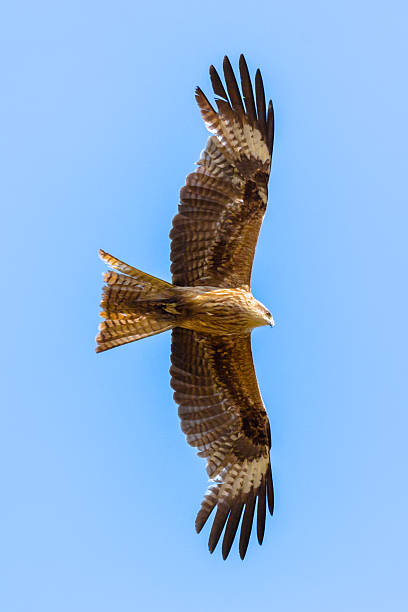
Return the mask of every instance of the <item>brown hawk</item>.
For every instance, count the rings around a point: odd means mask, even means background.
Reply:
[[[251,353],[251,330],[257,326],[274,325],[272,314],[252,296],[250,289],[251,269],[260,227],[266,210],[274,131],[274,119],[272,103],[266,108],[263,84],[260,71],[256,71],[254,96],[246,61],[241,54],[239,65],[242,97],[228,57],[223,63],[226,90],[214,66],[210,66],[210,76],[216,100],[216,111],[200,88],[196,88],[196,98],[207,128],[212,133],[194,172],[188,175],[180,194],[180,205],[170,233],[172,284],[143,273],[100,250],[101,257],[113,270],[106,273],[101,307],[103,319],[97,339],[98,353],[172,328],[171,362],[171,381],[183,431],[189,444],[197,448],[199,456],[206,458],[208,475],[213,482],[206,493],[196,520],[196,531],[200,531],[215,507],[216,511],[209,539],[209,550],[213,551],[225,526],[222,549],[224,560],[228,555],[242,517],[239,546],[240,557],[244,558],[250,537],[256,504],[258,543],[263,541],[267,506],[272,515],[274,502],[270,455],[271,439],[269,423],[258,386]]]

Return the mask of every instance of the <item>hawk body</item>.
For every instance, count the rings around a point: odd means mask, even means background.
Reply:
[[[230,335],[250,333],[253,328],[267,324],[273,324],[272,316],[263,305],[254,298],[251,293],[243,289],[220,289],[209,287],[191,287],[189,288],[180,288],[180,300],[178,310],[183,313],[185,319],[179,324],[184,328],[217,335]]]
[[[196,520],[196,528],[199,532],[216,507],[208,547],[213,551],[224,529],[222,552],[224,559],[228,556],[242,516],[239,546],[240,556],[245,557],[256,509],[257,539],[262,544],[267,506],[272,515],[274,498],[270,460],[271,437],[269,423],[258,386],[252,358],[250,333],[255,326],[274,325],[272,314],[250,294],[250,280],[254,253],[268,198],[268,184],[273,144],[274,122],[272,103],[266,108],[262,79],[258,69],[255,79],[255,97],[245,59],[241,55],[239,63],[242,97],[228,58],[224,59],[225,88],[215,68],[211,66],[210,75],[217,106],[216,111],[201,90],[197,87],[196,98],[206,126],[212,134],[194,172],[188,175],[180,194],[180,205],[171,230],[171,284],[146,274],[101,251],[101,256],[115,271],[106,273],[101,315],[105,318],[96,341],[98,352],[170,329],[172,336],[170,375],[183,431],[189,444],[198,449],[198,455],[207,459],[207,472],[213,483],[206,493]]]

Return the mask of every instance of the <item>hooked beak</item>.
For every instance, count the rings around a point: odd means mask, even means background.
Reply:
[[[269,326],[273,327],[275,326],[275,322],[271,314],[270,323],[269,321]]]

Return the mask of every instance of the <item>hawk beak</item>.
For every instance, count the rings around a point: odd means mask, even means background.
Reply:
[[[272,316],[271,315],[271,319],[269,324],[272,328],[273,327],[275,326],[275,322]]]

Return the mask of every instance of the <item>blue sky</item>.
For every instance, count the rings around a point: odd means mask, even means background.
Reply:
[[[67,612],[155,610],[261,609],[317,611],[406,611],[407,491],[406,295],[407,160],[406,10],[404,2],[256,2],[209,2],[204,3],[66,2],[16,2],[4,9],[1,21],[1,160],[3,349],[1,353],[2,397],[0,440],[1,486],[0,605],[5,612]],[[227,562],[207,551],[208,529],[197,537],[193,521],[207,485],[204,463],[184,441],[169,385],[169,333],[98,355],[94,351],[103,266],[96,254],[99,247],[152,274],[169,280],[169,229],[178,204],[178,192],[205,144],[206,134],[193,98],[196,84],[209,93],[208,66],[228,54],[234,66],[244,51],[251,71],[261,66],[267,94],[275,101],[276,133],[269,206],[255,259],[252,292],[273,311],[278,326],[253,332],[254,362],[272,426],[276,513],[268,522],[263,547],[252,540],[244,563],[234,547]]]

